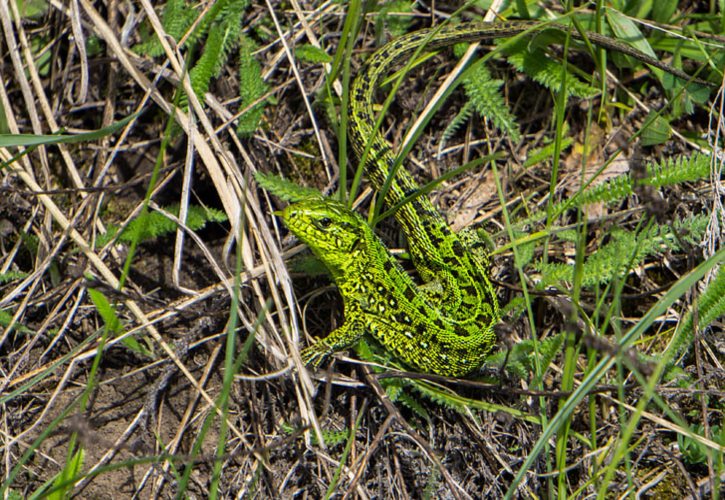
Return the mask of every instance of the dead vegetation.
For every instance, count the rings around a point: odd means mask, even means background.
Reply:
[[[260,127],[247,139],[234,131],[240,110],[238,62],[233,59],[212,82],[202,103],[191,90],[185,50],[164,34],[159,12],[148,2],[64,2],[0,2],[3,35],[0,97],[3,133],[70,136],[111,127],[113,132],[33,146],[3,147],[0,195],[0,343],[3,491],[24,497],[49,491],[81,497],[257,496],[262,498],[320,496],[464,498],[498,497],[507,492],[548,422],[595,361],[622,353],[607,350],[620,332],[608,331],[610,342],[584,347],[569,391],[561,386],[563,349],[539,386],[508,376],[489,385],[445,384],[463,396],[492,405],[459,411],[414,391],[392,403],[378,371],[342,355],[325,373],[311,373],[300,364],[299,349],[314,335],[326,335],[342,318],[337,294],[324,277],[290,272],[287,261],[300,252],[270,212],[280,205],[255,187],[253,172],[275,172],[330,193],[340,176],[336,123],[330,109],[339,104],[342,75],[325,87],[330,65],[295,60],[296,45],[324,46],[333,55],[344,27],[344,3],[256,4],[245,8],[243,30],[259,43],[254,54],[268,87],[255,104],[272,96]],[[695,344],[681,363],[689,378],[686,388],[661,380],[654,389],[672,415],[655,405],[637,410],[638,401],[651,396],[641,376],[612,368],[568,418],[563,446],[553,437],[511,493],[515,496],[593,495],[598,489],[624,432],[629,453],[615,466],[607,487],[616,496],[639,493],[659,498],[712,495],[722,473],[723,340],[719,323],[697,334]],[[437,160],[438,133],[453,116],[460,96],[438,114],[413,151],[416,174],[427,180],[478,155],[505,150],[511,157],[498,171],[508,203],[531,199],[530,208],[545,206],[549,195],[550,163],[524,169],[522,160],[551,138],[551,94],[509,70],[506,91],[512,110],[521,120],[522,142],[515,144],[473,120],[448,141],[443,159]],[[567,110],[574,145],[563,154],[555,196],[566,197],[582,184],[581,165],[601,166],[663,99],[655,86],[625,118],[612,108],[593,126],[590,109],[602,100],[571,101]],[[509,241],[493,172],[474,170],[441,185],[434,198],[458,226],[484,227],[503,244]],[[621,328],[629,329],[704,258],[700,248],[688,248],[652,259],[632,273],[619,299]],[[402,90],[385,126],[397,141],[442,76],[437,69],[452,67],[447,53],[418,69]],[[571,301],[532,294],[533,326],[525,313],[511,317],[505,337],[513,340],[563,331],[582,332],[567,317]],[[186,223],[167,233],[135,243],[103,237],[111,227],[116,233],[147,212],[167,213],[177,223],[192,207],[212,207],[227,216],[193,229]],[[603,174],[616,176],[615,167],[630,170],[638,155],[665,157],[693,151],[694,137],[724,118],[714,110],[710,116],[701,110],[677,122],[676,135],[665,144],[642,152],[628,148]],[[665,222],[710,209],[712,191],[704,182],[666,192],[668,203],[658,216]],[[636,349],[657,354],[666,343],[656,332],[669,335],[694,300],[691,293],[661,314]],[[641,193],[641,205],[591,208],[587,218],[606,221],[595,232],[605,238],[609,226],[634,225],[648,199]],[[497,255],[495,274],[504,303],[523,295],[510,246]],[[371,13],[355,43],[353,67],[387,35]],[[131,50],[150,36],[161,40],[162,56],[150,57]],[[549,247],[553,257],[576,258],[575,244]],[[415,26],[429,25],[431,13],[420,9],[412,19]],[[601,298],[585,290],[579,299],[584,310]],[[390,245],[398,245],[396,227],[382,225]],[[566,473],[557,472],[555,453],[565,450]],[[698,456],[695,441],[721,452]],[[179,105],[177,88],[185,89],[189,107]],[[360,203],[369,206],[370,192],[362,193]],[[612,92],[630,93],[625,83]]]

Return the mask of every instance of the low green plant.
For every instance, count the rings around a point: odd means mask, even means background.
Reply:
[[[166,33],[178,43],[183,40],[191,85],[197,97],[203,102],[212,80],[220,75],[234,53],[238,53],[240,109],[243,113],[238,117],[237,132],[242,136],[247,136],[253,133],[259,125],[266,104],[272,101],[263,98],[268,88],[261,75],[261,69],[253,54],[256,47],[253,41],[243,30],[244,13],[250,4],[250,0],[218,0],[212,3],[209,9],[202,14],[188,0],[168,0],[161,15],[162,25]],[[146,34],[141,42],[134,47],[134,52],[151,57],[159,57],[163,55],[163,47],[156,36],[146,26]],[[184,94],[178,103],[182,109],[188,108],[188,97]]]
[[[28,275],[28,273],[19,271],[8,271],[0,274],[0,284],[3,284],[22,279],[26,278]]]
[[[605,285],[619,278],[623,278],[646,259],[659,252],[683,250],[683,245],[696,246],[702,239],[707,229],[709,217],[703,213],[670,223],[660,224],[650,224],[640,230],[630,230],[617,227],[612,228],[608,236],[609,241],[585,258],[582,269],[582,286],[587,288]],[[534,268],[541,272],[540,288],[574,282],[575,264],[556,263],[540,260],[534,264]],[[557,235],[563,239],[569,233],[560,233]]]
[[[628,196],[634,194],[636,190],[643,187],[660,188],[709,179],[710,172],[710,156],[699,153],[694,153],[690,155],[684,155],[667,158],[659,162],[653,162],[646,165],[644,175],[631,173],[614,177],[596,185],[585,185],[581,190],[571,197],[553,204],[546,210],[540,210],[516,222],[516,227],[524,227],[534,222],[544,220],[550,213],[555,217],[570,209],[583,209],[588,205],[596,203],[614,204],[622,202]]]
[[[117,225],[109,225],[107,233],[96,239],[96,246],[102,246],[114,239],[129,244],[135,241],[140,243],[162,237],[174,232],[178,227],[176,222],[160,212],[154,211],[135,218],[122,230]],[[213,208],[192,205],[188,207],[185,225],[189,230],[196,231],[202,229],[208,222],[225,222],[227,218],[224,212]],[[179,204],[173,204],[163,208],[165,211],[177,217],[179,213]]]
[[[706,465],[709,449],[696,440],[684,434],[678,434],[677,439],[679,449],[685,462],[690,465]],[[704,427],[700,424],[696,424],[692,430],[695,434],[700,436],[704,435]],[[715,425],[710,428],[710,436],[721,436],[720,426]]]
[[[123,325],[116,312],[115,306],[110,303],[103,293],[97,290],[91,288],[88,291],[90,297],[110,336],[117,336],[121,334],[123,330]],[[149,341],[142,343],[132,336],[125,336],[121,342],[132,351],[142,356],[151,358],[155,357],[152,347],[153,343]]]
[[[72,493],[75,481],[79,476],[83,466],[85,455],[85,451],[79,447],[73,455],[70,460],[67,461],[62,470],[56,477],[53,482],[54,490],[46,497],[50,500],[63,500],[69,497]]]
[[[677,332],[667,347],[672,359],[676,359],[692,345],[694,337],[695,318],[697,322],[697,328],[702,331],[708,328],[717,320],[725,315],[725,267],[720,267],[702,293],[692,309],[688,311],[684,319],[680,324]]]

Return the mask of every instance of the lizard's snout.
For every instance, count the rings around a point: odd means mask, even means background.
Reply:
[[[299,210],[295,209],[294,205],[291,205],[280,211],[274,211],[275,214],[283,219],[283,221],[288,222],[297,218],[300,214]]]

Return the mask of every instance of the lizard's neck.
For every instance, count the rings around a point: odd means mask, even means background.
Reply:
[[[370,230],[363,232],[355,245],[350,249],[345,251],[329,252],[315,252],[326,266],[332,275],[336,284],[340,287],[349,282],[359,281],[363,275],[368,274],[371,268],[375,267],[377,261],[383,256],[387,255],[385,249],[379,239]]]
[[[328,259],[323,259],[330,270],[337,285],[342,288],[349,288],[345,285],[355,284],[359,285],[361,281],[375,280],[381,282],[387,281],[387,277],[398,264],[390,254],[380,239],[370,231],[366,232],[355,247],[332,263],[328,262]]]

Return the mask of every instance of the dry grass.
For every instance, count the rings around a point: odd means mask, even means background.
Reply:
[[[503,388],[447,384],[465,396],[502,410],[455,412],[413,392],[420,409],[391,402],[376,372],[348,358],[317,375],[302,367],[298,349],[309,341],[302,332],[323,335],[341,320],[339,297],[323,278],[291,277],[286,261],[302,249],[292,246],[270,212],[278,204],[254,188],[254,171],[277,172],[322,189],[334,188],[339,173],[336,138],[325,109],[326,65],[298,64],[292,50],[301,43],[334,47],[344,22],[343,6],[337,3],[250,6],[244,20],[265,39],[257,54],[276,102],[253,139],[239,140],[232,125],[238,115],[236,71],[230,63],[201,104],[191,91],[182,52],[168,39],[150,2],[50,2],[47,12],[34,19],[23,15],[15,2],[0,2],[3,35],[0,97],[6,130],[14,134],[80,133],[100,129],[140,112],[113,134],[82,142],[2,149],[0,273],[20,273],[0,286],[0,309],[12,318],[0,330],[1,474],[6,488],[22,497],[44,492],[44,485],[70,466],[69,450],[84,449],[84,462],[62,491],[84,497],[149,497],[194,496],[321,497],[329,488],[340,497],[498,497],[507,491],[541,433],[542,418],[554,416],[560,404],[561,358],[549,370],[543,393],[530,392],[525,381],[504,379]],[[721,459],[689,464],[675,443],[689,431],[657,407],[634,408],[647,392],[636,378],[611,370],[594,395],[575,408],[565,443],[567,473],[556,472],[554,439],[517,487],[520,496],[592,495],[628,424],[637,420],[626,460],[616,465],[609,486],[615,494],[709,495],[722,468]],[[502,169],[507,199],[547,203],[549,166],[524,171],[517,160],[548,140],[551,98],[532,84],[511,94],[513,112],[521,116],[526,143],[511,144],[488,129],[472,125],[448,145],[446,160],[432,161],[441,125],[428,128],[414,153],[420,165],[436,174],[468,161],[477,140],[487,135],[482,151],[507,150],[513,159]],[[722,421],[723,347],[719,325],[701,335],[685,366],[693,382],[689,388],[658,384],[658,396],[691,424],[704,424],[700,441],[722,452],[722,435],[713,435],[709,426]],[[180,226],[176,233],[139,244],[95,244],[111,223],[122,227],[145,210],[160,211],[172,204],[217,206],[230,220],[195,232]],[[459,226],[505,227],[493,175],[471,173],[440,188],[435,197]],[[589,147],[586,160],[598,166],[611,151],[593,147],[632,133],[661,94],[654,92],[617,127],[586,129],[587,103],[569,108],[578,147],[565,155],[557,193],[566,196],[579,181],[582,148]],[[669,255],[640,269],[626,292],[623,324],[630,328],[664,294],[666,287],[701,261],[699,248],[691,255]],[[404,87],[389,125],[396,140],[433,90],[422,84],[437,78],[431,63]],[[535,327],[542,336],[566,327],[557,302],[534,298]],[[653,154],[688,152],[694,144],[683,137],[705,131],[708,117],[701,113],[682,123],[677,136]],[[712,193],[702,184],[691,196],[679,191],[669,217],[702,211]],[[149,59],[129,50],[140,41],[142,20],[163,41],[164,57]],[[497,256],[497,272],[506,300],[520,295],[511,254]],[[658,328],[669,332],[689,305],[683,300],[657,319]],[[103,293],[120,323],[114,328],[90,295],[90,288]],[[190,96],[188,113],[174,105],[174,89],[181,85]],[[370,23],[355,47],[373,47],[375,34]],[[529,336],[531,325],[517,316],[512,335]],[[575,366],[582,372],[598,356],[596,347]],[[664,343],[654,338],[641,349],[658,353]],[[342,94],[340,77],[330,85],[332,99]],[[172,115],[180,130],[169,135],[166,125]],[[552,255],[572,255],[573,248],[552,248]],[[443,111],[437,119],[444,125],[454,111]],[[358,202],[370,202],[366,191]]]

